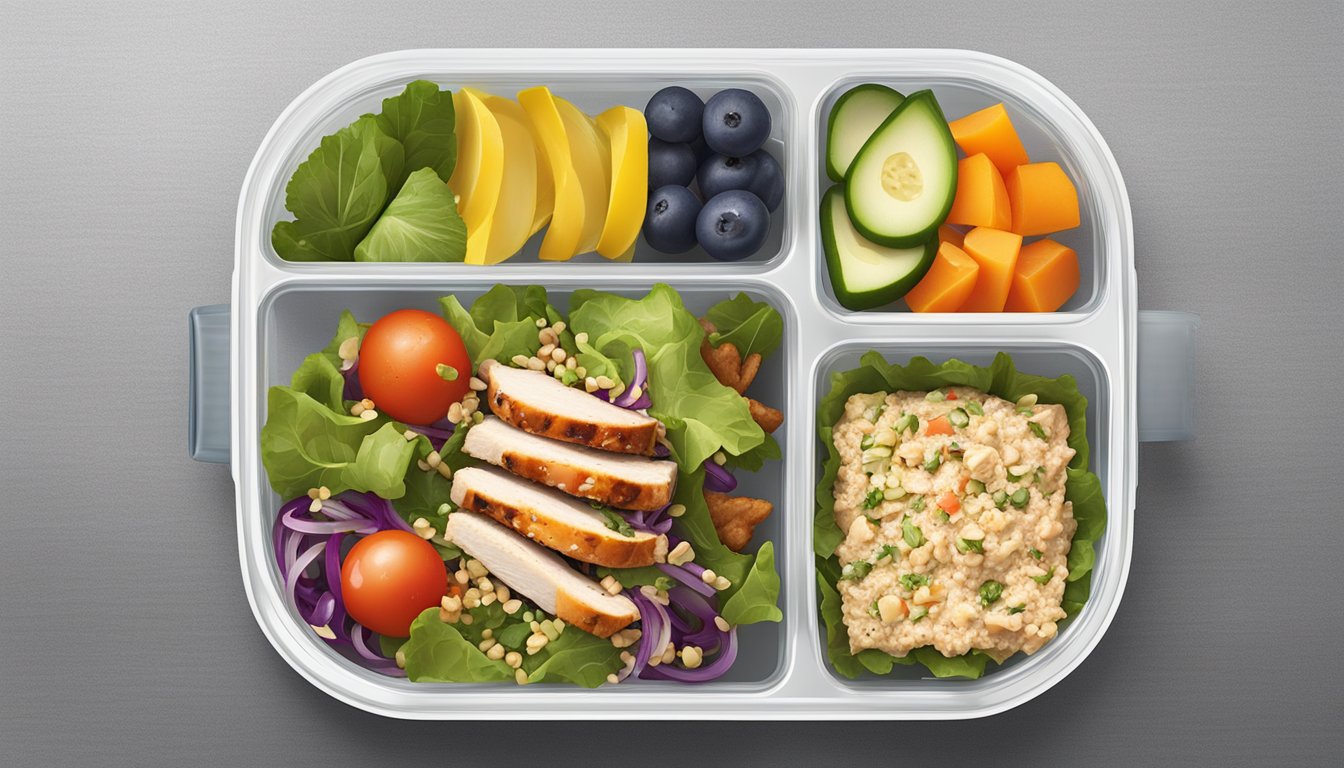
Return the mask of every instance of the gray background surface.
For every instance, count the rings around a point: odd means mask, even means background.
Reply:
[[[0,415],[0,765],[152,765],[359,764],[368,757],[441,763],[517,756],[517,733],[527,733],[531,754],[554,764],[659,763],[838,765],[931,761],[1260,764],[1324,764],[1344,751],[1344,675],[1340,674],[1342,513],[1337,393],[1344,366],[1340,303],[1342,62],[1342,6],[1258,3],[1207,10],[1167,2],[1087,8],[1072,2],[1015,8],[1006,3],[663,3],[625,12],[602,0],[555,9],[555,3],[347,2],[276,8],[272,2],[84,8],[4,0],[0,15]],[[1107,139],[1126,176],[1133,205],[1141,306],[1199,312],[1200,437],[1194,443],[1142,447],[1134,561],[1126,597],[1103,643],[1070,678],[1028,705],[984,722],[931,724],[527,724],[516,728],[388,721],[353,710],[319,693],[283,663],[257,629],[240,586],[228,471],[185,458],[187,308],[228,300],[236,195],[255,148],[280,109],[311,82],[350,60],[394,48],[473,46],[917,46],[978,48],[1018,60],[1052,80],[1081,105]]]

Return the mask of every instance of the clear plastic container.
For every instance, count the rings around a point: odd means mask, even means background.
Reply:
[[[192,455],[217,460],[224,453],[218,428],[225,424],[237,495],[238,536],[244,583],[260,627],[283,658],[315,685],[350,705],[393,716],[430,719],[587,717],[669,719],[932,719],[976,717],[1010,708],[1043,692],[1077,666],[1101,639],[1123,595],[1133,537],[1138,398],[1136,308],[1132,229],[1125,185],[1103,140],[1074,104],[1041,77],[1009,61],[979,53],[950,50],[414,50],[381,55],[353,63],[316,83],[285,110],[264,140],[247,175],[240,200],[229,344],[225,347],[217,312],[194,312]],[[269,490],[257,451],[267,386],[286,381],[304,354],[325,344],[340,308],[368,318],[401,306],[433,307],[438,296],[455,293],[467,301],[498,282],[546,285],[559,306],[579,286],[640,295],[656,282],[670,283],[697,310],[741,290],[778,307],[787,322],[783,353],[771,359],[757,380],[762,399],[782,407],[787,421],[778,434],[785,458],[745,481],[745,490],[776,502],[776,511],[756,535],[775,542],[782,583],[783,622],[745,627],[739,659],[728,677],[700,686],[641,681],[589,690],[552,686],[415,684],[374,674],[330,650],[283,602],[268,533],[279,501]],[[1098,543],[1092,596],[1084,610],[1038,653],[990,670],[978,681],[936,680],[906,668],[889,677],[844,681],[825,663],[818,617],[811,542],[813,491],[820,465],[814,411],[833,371],[851,367],[868,348],[899,362],[915,354],[985,363],[998,351],[1009,351],[1023,371],[1050,376],[1072,373],[1088,396],[1092,468],[1103,480],[1109,517],[1107,532]],[[762,96],[775,114],[771,149],[784,166],[788,189],[767,248],[745,262],[707,264],[703,252],[672,258],[641,250],[629,264],[588,259],[541,264],[533,251],[495,267],[422,264],[288,263],[276,257],[269,244],[270,228],[281,217],[284,182],[319,140],[419,77],[453,88],[470,85],[507,95],[539,83],[590,111],[620,103],[641,107],[655,90],[676,82],[706,94],[724,86],[748,87]],[[858,82],[884,82],[905,91],[932,86],[950,117],[1003,100],[1036,159],[1057,160],[1070,172],[1083,200],[1083,226],[1065,235],[1082,260],[1082,287],[1063,312],[1043,315],[918,315],[901,311],[850,312],[835,302],[826,277],[817,224],[825,115],[838,93]],[[1189,324],[1163,323],[1151,343],[1171,360],[1190,356]],[[220,419],[216,371],[224,347],[230,360],[228,418]],[[1164,381],[1167,391],[1187,391],[1182,382]]]

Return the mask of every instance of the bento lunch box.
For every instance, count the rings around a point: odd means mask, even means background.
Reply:
[[[337,70],[310,87],[282,113],[264,139],[247,173],[239,201],[231,305],[195,308],[190,314],[191,374],[190,452],[196,459],[230,463],[234,481],[242,579],[257,622],[280,656],[313,684],[343,702],[378,714],[417,719],[946,719],[984,716],[1008,709],[1041,694],[1079,665],[1100,641],[1123,596],[1133,539],[1138,441],[1189,439],[1193,434],[1193,314],[1138,311],[1130,207],[1121,173],[1099,133],[1074,103],[1041,76],[1008,60],[962,50],[477,50],[407,50],[363,59]],[[783,347],[757,376],[758,397],[786,413],[779,437],[784,459],[743,480],[743,492],[774,501],[775,511],[756,535],[775,542],[783,622],[742,627],[740,656],[726,677],[700,686],[639,680],[590,690],[556,685],[414,683],[369,671],[331,649],[285,604],[269,531],[281,502],[269,488],[258,453],[267,387],[286,382],[305,354],[325,346],[341,308],[368,320],[399,307],[435,308],[438,296],[456,293],[465,304],[498,283],[544,285],[559,308],[577,288],[592,287],[636,297],[660,281],[672,285],[695,313],[740,291],[776,306],[786,321]],[[1021,371],[1047,376],[1073,375],[1088,400],[1087,436],[1108,509],[1088,603],[1041,651],[989,669],[979,681],[934,679],[918,667],[897,667],[891,676],[844,680],[826,662],[815,584],[811,523],[822,449],[815,432],[816,404],[829,388],[831,373],[849,368],[870,348],[899,363],[915,355],[987,364],[998,351],[1009,352]],[[559,264],[538,261],[535,240],[517,257],[498,265],[285,262],[270,247],[270,230],[284,214],[284,183],[320,140],[421,77],[451,88],[473,86],[505,96],[541,83],[590,113],[618,103],[640,108],[660,88],[677,83],[705,95],[732,85],[759,94],[775,116],[770,146],[785,170],[787,191],[762,252],[741,262],[719,264],[700,251],[669,257],[640,246],[632,263],[611,263],[591,255]],[[1079,253],[1082,285],[1058,313],[921,315],[902,311],[849,312],[833,297],[822,254],[817,211],[827,181],[823,164],[826,115],[840,93],[863,82],[880,82],[906,93],[932,87],[949,118],[1004,101],[1033,160],[1055,160],[1069,173],[1079,191],[1082,226],[1056,237]]]

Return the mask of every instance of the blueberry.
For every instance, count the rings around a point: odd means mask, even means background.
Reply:
[[[760,149],[771,132],[771,116],[768,109],[759,97],[748,91],[740,89],[726,89],[712,96],[704,107],[702,126],[706,143],[717,153],[732,157],[742,157]]]
[[[734,189],[750,191],[762,200],[770,212],[776,209],[783,198],[784,182],[782,171],[774,157],[764,150],[759,150],[742,158],[714,155],[702,162],[697,172],[697,181],[702,192],[708,200],[722,192]]]
[[[660,252],[672,254],[682,253],[696,246],[696,235],[698,216],[701,211],[701,202],[687,187],[680,185],[665,185],[650,194],[643,229],[644,236],[649,245]]]
[[[696,156],[697,164],[701,164],[707,159],[716,153],[708,147],[702,135],[700,135],[693,141],[689,143]]]
[[[723,261],[735,261],[740,260],[758,251],[764,242],[769,231],[770,215],[764,203],[752,193],[742,190],[730,190],[721,193],[709,200],[700,211],[696,221],[695,231],[698,242],[713,258]]]
[[[694,152],[688,144],[680,143],[669,143],[652,137],[649,141],[648,158],[648,182],[650,190],[669,185],[688,186],[696,174],[696,160]]]
[[[655,93],[646,106],[644,112],[649,131],[655,137],[664,141],[675,143],[690,143],[701,135],[701,124],[704,102],[690,90],[679,86],[669,86]]]

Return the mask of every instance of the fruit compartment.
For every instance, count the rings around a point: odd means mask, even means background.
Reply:
[[[1009,353],[1019,371],[1049,377],[1072,375],[1088,402],[1086,430],[1090,452],[1090,470],[1099,476],[1107,506],[1107,529],[1095,544],[1097,554],[1092,575],[1091,595],[1080,612],[1060,622],[1060,633],[1032,656],[1017,654],[998,666],[990,662],[980,680],[935,680],[951,697],[995,697],[1013,689],[1038,685],[1042,675],[1082,659],[1099,638],[1123,587],[1129,519],[1122,511],[1118,478],[1122,476],[1123,428],[1117,420],[1117,405],[1108,367],[1089,349],[1068,341],[1004,340],[992,343],[957,338],[937,340],[880,340],[844,342],[824,352],[817,361],[812,383],[812,403],[816,403],[830,391],[831,374],[857,367],[863,354],[874,349],[890,362],[904,364],[918,355],[939,363],[952,359],[987,367],[999,351]],[[904,703],[916,708],[942,705],[919,700],[933,691],[928,684],[936,679],[921,665],[895,666],[889,675],[879,676],[866,672],[854,681],[838,674],[826,656],[826,628],[819,615],[815,583],[808,601],[813,645],[832,683],[840,689],[877,700],[887,696],[909,697]],[[813,432],[807,460],[813,469],[812,486],[820,479],[826,451]]]
[[[413,284],[337,284],[319,279],[308,279],[280,287],[262,300],[258,314],[258,375],[255,380],[257,402],[264,404],[268,387],[286,383],[305,356],[327,345],[342,309],[348,309],[363,321],[400,308],[418,308],[438,313],[438,298],[453,293],[467,306],[499,281],[494,279],[435,281],[416,280]],[[511,685],[414,684],[372,673],[332,649],[310,632],[298,614],[285,605],[269,531],[283,500],[273,493],[263,479],[256,485],[258,517],[247,522],[259,552],[263,600],[282,617],[308,651],[336,664],[341,673],[361,676],[382,685],[405,687],[417,696],[439,691],[493,690],[531,697],[571,686],[534,686],[521,693]],[[739,629],[739,655],[724,678],[698,686],[643,680],[601,689],[623,695],[635,690],[756,690],[770,685],[783,675],[791,624],[786,622],[751,624]],[[751,552],[765,541],[773,541],[780,570],[791,549],[785,519],[789,507],[784,484],[793,465],[785,428],[776,433],[784,459],[769,463],[758,473],[738,471],[739,493],[770,500],[777,508],[756,530],[750,548]],[[788,413],[798,413],[784,372],[796,368],[792,345],[787,344],[764,362],[752,389],[753,396]],[[677,286],[689,309],[699,315],[716,302],[733,296],[739,291],[707,286]],[[798,332],[798,317],[787,299],[767,285],[743,288],[754,299],[769,302],[785,317],[786,339]],[[631,297],[643,296],[651,285],[623,279],[603,286],[603,290]],[[578,280],[548,287],[551,302],[563,311],[572,292],[583,286]],[[253,429],[259,431],[265,420],[263,404]],[[782,583],[780,604],[787,602],[790,585]]]
[[[1120,212],[1114,205],[1113,179],[1105,164],[1096,162],[1096,148],[1083,145],[1082,137],[1059,123],[1056,114],[1047,112],[1023,94],[987,80],[944,76],[894,76],[888,72],[867,76],[856,74],[837,81],[823,94],[810,124],[816,139],[816,162],[808,171],[818,199],[834,184],[826,174],[827,120],[836,101],[851,88],[866,83],[879,83],[907,95],[919,90],[931,89],[949,122],[1000,102],[1004,103],[1032,162],[1054,161],[1061,166],[1073,182],[1079,194],[1080,226],[1047,236],[1075,250],[1079,257],[1080,287],[1066,303],[1055,313],[1010,313],[1011,320],[1030,323],[1073,319],[1100,306],[1106,289],[1107,263],[1122,258],[1117,234],[1127,222],[1119,218]],[[860,322],[879,322],[894,315],[902,321],[925,317],[910,311],[902,300],[870,310],[851,310],[840,305],[831,286],[819,230],[812,247],[816,250],[820,302],[830,313]],[[939,322],[994,322],[998,313],[938,313]],[[1024,238],[1024,243],[1042,238],[1033,236]]]
[[[540,261],[537,254],[545,229],[533,236],[518,254],[490,269],[510,270],[524,266],[560,269],[567,264],[608,264],[622,268],[656,265],[661,268],[694,270],[709,262],[720,268],[757,268],[777,262],[788,252],[793,235],[791,200],[802,186],[800,157],[805,150],[805,138],[794,135],[795,107],[791,92],[781,82],[759,72],[725,70],[713,73],[680,71],[674,66],[646,72],[570,71],[535,69],[502,72],[497,64],[488,71],[450,70],[421,71],[410,77],[400,74],[379,77],[317,108],[322,111],[299,126],[288,126],[283,135],[292,138],[272,165],[273,173],[265,183],[264,217],[253,245],[264,258],[282,269],[307,271],[335,266],[359,270],[381,270],[411,268],[399,263],[295,262],[279,258],[271,244],[269,235],[276,222],[294,218],[285,207],[285,184],[322,139],[362,116],[380,109],[382,100],[399,94],[411,79],[428,79],[454,91],[465,86],[513,99],[522,89],[545,84],[552,93],[569,101],[591,117],[617,104],[641,110],[655,92],[671,84],[686,87],[705,100],[724,88],[745,88],[760,97],[772,114],[772,130],[764,148],[781,164],[786,187],[784,200],[770,216],[770,228],[764,243],[757,252],[738,262],[718,262],[698,246],[682,254],[664,254],[652,248],[640,234],[632,264],[611,261],[595,253],[582,254],[563,262]],[[312,93],[311,89],[283,115],[271,132],[277,134],[296,108]],[[484,268],[459,264],[419,265],[470,271]]]

